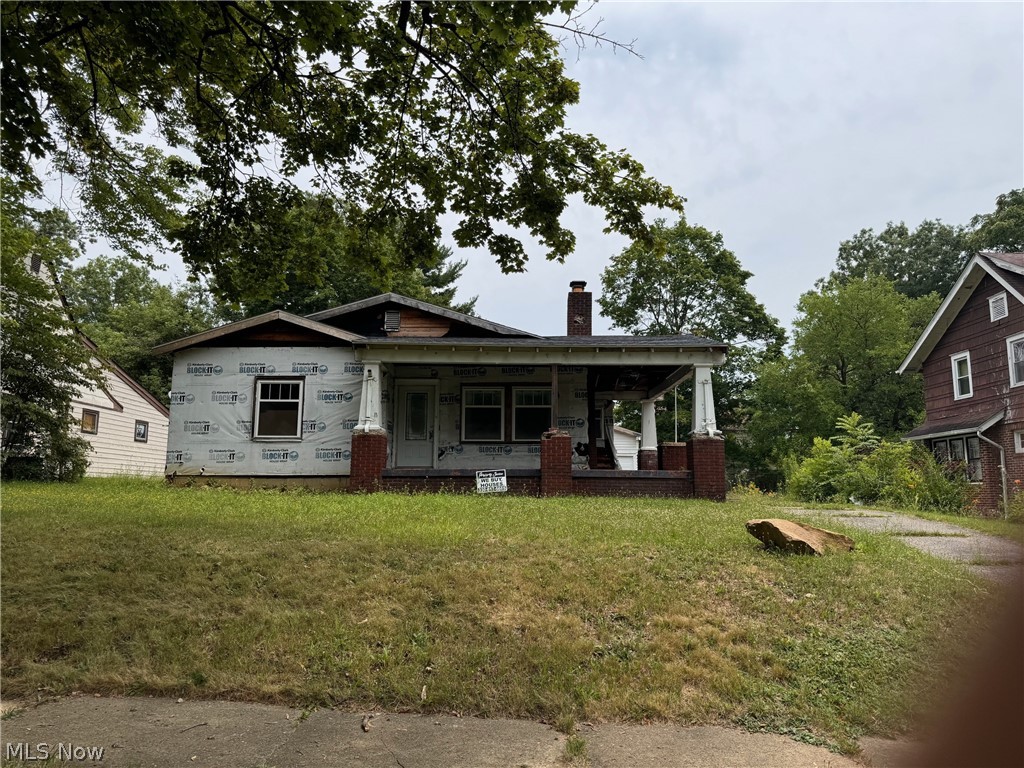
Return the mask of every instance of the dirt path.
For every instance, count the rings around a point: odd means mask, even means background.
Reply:
[[[597,768],[631,768],[635,766],[695,768],[855,768],[859,765],[848,758],[777,735],[751,733],[723,727],[682,727],[666,725],[583,725],[578,735],[585,744],[585,759],[566,761],[566,737],[545,725],[525,721],[422,715],[377,714],[363,730],[364,715],[322,710],[309,713],[287,707],[245,703],[192,701],[152,698],[100,698],[81,695],[25,709],[3,720],[3,748],[8,758],[21,744],[23,758],[39,758],[39,745],[48,745],[52,756],[60,746],[71,751],[103,748],[102,760],[73,760],[76,765],[142,768],[205,766],[212,768],[296,768],[308,766],[341,766],[357,768],[566,768],[567,764]]]

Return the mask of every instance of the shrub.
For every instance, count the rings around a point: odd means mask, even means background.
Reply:
[[[962,467],[939,465],[929,451],[917,445],[880,440],[870,422],[863,421],[859,414],[854,413],[837,421],[838,434],[829,440],[816,437],[810,455],[801,462],[790,461],[787,465],[787,491],[798,498],[807,501],[825,501],[874,503],[879,501],[903,507],[961,513],[969,506],[973,492]]]

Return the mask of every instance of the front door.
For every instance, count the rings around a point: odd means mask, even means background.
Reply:
[[[397,388],[397,414],[395,434],[395,444],[396,448],[395,467],[433,467],[435,459],[435,419],[436,385],[413,383],[406,384],[398,383]]]

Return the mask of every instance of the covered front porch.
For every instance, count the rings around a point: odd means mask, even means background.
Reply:
[[[473,491],[477,470],[505,469],[509,492],[530,495],[641,495],[725,499],[724,444],[715,421],[711,369],[725,360],[725,345],[696,337],[586,337],[513,339],[393,338],[361,344],[356,350],[364,371],[359,424],[353,432],[350,490]],[[687,443],[658,444],[655,426],[656,401],[686,379],[693,379],[693,427]],[[642,424],[638,470],[621,470],[612,439],[614,403],[626,400],[641,402]]]

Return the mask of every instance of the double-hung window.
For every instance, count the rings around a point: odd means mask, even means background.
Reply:
[[[254,412],[253,438],[301,438],[302,408],[304,379],[257,379],[255,383],[256,389]]]
[[[951,357],[952,374],[953,384],[953,394],[955,400],[970,398],[973,394],[970,361],[970,356],[969,352],[962,352]]]
[[[1019,334],[1008,338],[1006,342],[1007,346],[1008,361],[1010,384],[1013,387],[1024,385],[1024,334]]]
[[[462,396],[462,440],[467,441],[504,441],[504,387],[465,387]]]
[[[512,437],[513,441],[539,441],[543,433],[552,426],[551,388],[513,388],[513,432]]]

